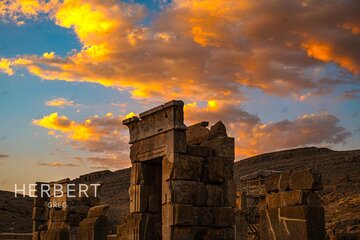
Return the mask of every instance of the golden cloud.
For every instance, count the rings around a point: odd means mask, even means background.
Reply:
[[[344,68],[350,70],[351,72],[358,73],[360,72],[360,66],[349,57],[336,54],[335,49],[335,48],[328,43],[324,43],[318,42],[315,40],[310,40],[308,41],[303,43],[302,46],[307,50],[307,54],[310,56],[325,62],[333,62],[337,63]]]
[[[52,52],[39,56],[34,55],[2,60],[2,71],[12,75],[15,67],[26,67],[29,72],[46,80],[60,80],[99,83],[105,86],[128,90],[134,98],[151,98],[160,100],[180,98],[190,101],[224,100],[230,98],[240,100],[244,99],[244,94],[240,91],[243,86],[261,89],[269,94],[286,95],[302,95],[304,91],[325,92],[320,90],[330,85],[307,73],[317,71],[318,67],[333,62],[354,74],[358,74],[360,69],[359,50],[359,40],[356,34],[357,25],[353,19],[357,16],[358,3],[346,1],[334,1],[330,4],[314,1],[305,4],[299,1],[263,1],[175,0],[147,26],[138,23],[145,17],[146,9],[141,5],[116,1],[82,0],[49,1],[45,2],[16,0],[2,4],[0,8],[1,16],[22,16],[26,18],[38,17],[40,12],[45,14],[59,26],[73,29],[83,46],[80,51],[76,51],[64,58],[57,56]],[[358,75],[354,75],[351,81],[359,81]],[[340,76],[328,76],[334,80]]]
[[[339,119],[331,114],[325,113],[320,113],[304,115],[292,120],[285,120],[273,123],[271,122],[263,123],[259,117],[243,110],[236,105],[231,105],[227,102],[219,102],[212,100],[204,103],[199,103],[195,102],[186,104],[184,109],[186,124],[189,125],[205,120],[213,124],[221,119],[226,125],[228,129],[228,134],[235,137],[236,141],[236,154],[237,158],[243,158],[266,152],[290,148],[317,145],[329,146],[345,142],[352,134],[340,125],[339,127]],[[33,124],[45,128],[49,130],[48,134],[56,137],[60,136],[75,147],[80,149],[99,154],[88,158],[87,161],[99,167],[124,167],[128,166],[128,131],[122,124],[122,120],[125,116],[115,116],[111,112],[102,117],[96,116],[78,122],[71,120],[65,116],[61,116],[57,113],[53,113],[38,120],[33,120]]]
[[[77,148],[93,152],[113,153],[127,151],[128,149],[128,136],[127,129],[122,124],[123,116],[114,116],[111,112],[102,117],[96,115],[90,118],[77,122],[65,116],[61,116],[56,112],[38,119],[34,120],[33,119],[32,124],[49,130],[48,134],[58,138],[63,138]]]
[[[64,98],[58,97],[59,98],[55,98],[51,100],[45,102],[46,107],[47,106],[56,107],[73,106],[78,106],[78,104],[77,104],[72,100],[68,100]]]
[[[200,120],[225,120],[233,136],[237,137],[238,155],[251,155],[265,151],[310,144],[337,143],[345,140],[350,134],[343,128],[338,126],[338,118],[328,114],[316,114],[276,123],[262,123],[258,116],[248,113],[235,106],[245,100],[244,87],[257,88],[269,94],[284,96],[294,95],[303,100],[308,96],[329,93],[336,84],[359,82],[360,54],[357,22],[360,3],[355,1],[336,0],[308,2],[283,0],[272,1],[204,0],[175,0],[147,25],[142,23],[147,10],[141,5],[116,1],[81,0],[47,1],[42,2],[13,0],[0,5],[0,17],[18,22],[44,14],[56,24],[74,31],[83,48],[63,58],[50,51],[40,55],[27,55],[1,60],[0,70],[10,75],[19,67],[25,68],[32,74],[46,80],[62,80],[72,82],[90,82],[129,91],[133,98],[161,101],[179,98],[191,103],[185,107],[188,122]],[[49,134],[64,136],[76,146],[96,152],[123,151],[127,147],[113,140],[118,139],[122,118],[113,116],[93,117],[79,123],[54,113],[34,121],[33,124],[49,129]],[[336,75],[322,77],[329,63],[337,64],[342,72],[351,73],[347,81]],[[287,131],[300,138],[293,140]],[[314,137],[307,134],[310,129],[314,130]]]
[[[123,116],[116,116],[112,113],[107,113],[104,117],[94,116],[81,121],[74,121],[65,116],[61,116],[57,113],[53,113],[40,119],[33,120],[33,124],[49,130],[48,134],[56,138],[60,138],[61,143],[66,142],[64,143],[69,144],[78,149],[92,153],[93,156],[84,159],[96,168],[119,168],[128,167],[130,163],[128,160],[129,149],[128,142],[128,131],[126,127],[122,125]],[[61,163],[42,163],[37,165],[52,167],[57,167],[68,166]]]
[[[14,74],[13,68],[12,70],[10,66],[12,62],[7,59],[1,58],[0,61],[0,72],[2,72],[6,74],[11,76],[12,75]]]

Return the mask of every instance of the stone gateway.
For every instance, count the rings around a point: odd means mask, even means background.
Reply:
[[[184,239],[219,239],[230,240],[235,239],[235,215],[236,187],[233,178],[234,152],[234,138],[228,137],[225,126],[220,122],[208,129],[208,122],[202,122],[188,127],[184,126],[183,101],[172,101],[140,114],[139,118],[135,117],[124,120],[124,124],[130,129],[130,155],[132,166],[129,192],[131,216],[126,223],[118,226],[118,239],[128,240],[143,239],[162,239],[167,240]]]

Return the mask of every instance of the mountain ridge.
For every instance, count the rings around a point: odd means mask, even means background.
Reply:
[[[234,179],[239,187],[240,177],[251,173],[261,169],[276,170],[281,171],[298,169],[310,167],[319,169],[323,177],[324,189],[320,193],[326,214],[327,229],[334,229],[338,232],[360,232],[360,209],[356,206],[360,206],[360,150],[336,151],[326,148],[307,147],[305,148],[297,148],[262,154],[235,162],[234,169]],[[129,211],[129,201],[128,192],[130,173],[130,168],[113,171],[105,170],[82,175],[72,180],[75,182],[90,183],[101,182],[103,185],[100,190],[101,203],[105,203],[110,204],[111,208],[109,212],[110,226],[109,233],[114,233],[116,224],[121,223],[122,216]],[[14,224],[18,225],[14,230],[21,232],[31,232],[31,214],[32,202],[26,198],[19,200],[15,200],[10,196],[9,192],[0,191],[0,217],[3,219],[13,219],[9,223],[0,222],[0,232],[9,232]],[[19,212],[19,208],[24,210]]]

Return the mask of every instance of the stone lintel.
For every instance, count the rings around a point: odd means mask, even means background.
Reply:
[[[184,105],[185,104],[181,101],[177,100],[173,100],[164,104],[151,109],[146,111],[139,114],[139,117],[142,119],[147,116],[155,113],[159,111],[161,111],[167,108],[176,106],[183,107]]]
[[[140,118],[134,117],[124,120],[123,123],[124,125],[128,126],[130,134],[130,145],[138,141],[155,136],[159,134],[165,133],[171,130],[179,130],[184,131],[188,128],[183,123],[184,120],[183,111],[184,102],[174,100],[139,114]]]

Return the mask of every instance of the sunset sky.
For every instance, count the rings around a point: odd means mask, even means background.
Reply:
[[[85,173],[106,169],[114,170],[130,166],[128,154],[128,131],[122,124],[123,119],[173,99],[184,100],[186,125],[206,120],[213,124],[220,119],[226,124],[229,135],[235,137],[237,160],[270,151],[307,146],[329,147],[336,150],[360,149],[360,1],[342,0],[258,0],[144,0],[140,1],[100,0],[0,0],[0,189],[13,190],[14,183],[19,184],[54,180],[67,177],[73,178]]]

